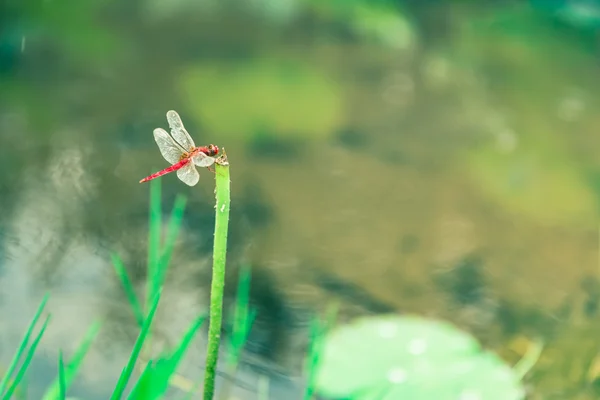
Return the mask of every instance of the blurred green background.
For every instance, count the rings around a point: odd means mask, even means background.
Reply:
[[[306,331],[311,313],[334,301],[340,302],[340,319],[386,312],[415,313],[446,319],[474,334],[484,345],[514,365],[534,339],[547,344],[538,363],[525,379],[531,399],[600,399],[600,219],[600,116],[599,50],[600,2],[592,0],[385,1],[379,0],[156,0],[67,2],[63,0],[10,0],[0,3],[0,336],[0,362],[7,362],[43,291],[50,290],[55,323],[44,338],[47,360],[42,355],[29,380],[42,381],[52,374],[54,350],[77,341],[95,316],[110,321],[76,391],[90,399],[117,376],[135,335],[135,324],[110,265],[109,251],[119,250],[142,287],[147,225],[147,187],[136,182],[166,165],[152,139],[152,128],[166,126],[165,111],[175,108],[197,144],[214,143],[228,150],[232,176],[231,274],[240,262],[251,262],[255,269],[252,299],[259,307],[255,331],[249,342],[249,369],[264,368],[274,376],[297,377],[304,352]],[[199,185],[188,189],[171,174],[161,178],[168,208],[178,192],[190,197],[185,227],[162,315],[164,342],[170,344],[192,317],[205,309],[212,224],[212,175],[204,171]],[[187,363],[189,372],[202,367],[200,355]]]

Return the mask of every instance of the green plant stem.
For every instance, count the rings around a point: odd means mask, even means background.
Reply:
[[[225,162],[215,164],[216,186],[215,190],[216,198],[216,212],[213,254],[213,264],[210,303],[208,341],[206,364],[204,382],[204,400],[213,400],[216,374],[220,343],[220,336],[222,320],[223,296],[225,281],[225,272],[228,228],[230,205],[230,179],[228,163],[225,158]]]
[[[533,342],[531,346],[527,350],[524,356],[517,363],[513,368],[516,375],[521,379],[530,371],[537,362],[542,352],[544,345],[543,341],[539,339]]]

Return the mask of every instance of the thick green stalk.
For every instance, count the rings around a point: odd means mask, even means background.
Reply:
[[[215,165],[216,186],[215,190],[216,198],[216,214],[213,253],[213,264],[210,303],[208,341],[204,383],[204,400],[213,400],[214,394],[216,373],[220,343],[220,336],[222,321],[223,296],[225,281],[225,272],[228,228],[230,205],[230,184],[229,165],[225,156],[221,156]]]

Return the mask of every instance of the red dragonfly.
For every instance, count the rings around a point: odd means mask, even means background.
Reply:
[[[208,168],[213,165],[216,159],[215,157],[219,152],[218,146],[211,144],[207,146],[202,146],[196,147],[194,142],[184,127],[180,117],[177,112],[171,110],[166,113],[169,126],[171,130],[171,136],[163,128],[156,128],[153,133],[156,142],[163,157],[172,165],[141,180],[140,183],[146,182],[164,175],[171,172],[176,171],[178,178],[189,186],[193,186],[197,184],[200,177],[198,172],[196,166]]]

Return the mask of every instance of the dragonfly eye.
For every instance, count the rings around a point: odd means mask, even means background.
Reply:
[[[218,146],[211,144],[208,147],[210,154],[210,156],[214,156],[219,153],[219,149]]]

